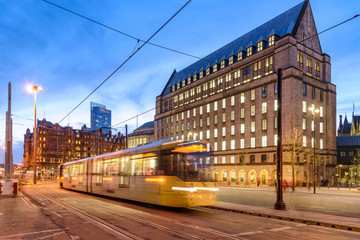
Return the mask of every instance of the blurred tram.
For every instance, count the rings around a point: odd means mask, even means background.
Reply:
[[[188,207],[216,205],[216,192],[218,189],[214,187],[215,183],[211,181],[210,166],[212,162],[211,152],[207,151],[206,143],[200,141],[186,142],[181,140],[173,141],[165,139],[156,142],[141,146],[116,152],[101,155],[67,163],[60,165],[59,174],[60,172],[59,182],[60,186],[64,188],[91,193],[159,205],[173,207]]]

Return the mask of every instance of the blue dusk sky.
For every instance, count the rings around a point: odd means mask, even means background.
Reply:
[[[38,96],[37,107],[38,119],[44,118],[54,123],[58,122],[63,118],[138,48],[137,41],[76,16],[40,0],[0,0],[0,137],[1,141],[0,164],[4,162],[5,124],[5,113],[7,109],[7,90],[8,82],[12,82],[12,102],[14,151],[14,163],[22,163],[24,133],[27,128],[33,128],[34,108],[34,96],[26,91],[26,84],[40,85],[44,89]],[[194,0],[153,38],[151,42],[197,56],[203,57],[301,2],[297,0],[267,0],[251,1],[229,0],[224,1],[206,0]],[[79,129],[83,124],[90,126],[90,100],[105,105],[112,111],[112,126],[145,111],[155,107],[155,98],[160,94],[174,69],[180,70],[198,60],[147,44],[122,68],[66,119],[61,122],[62,126],[69,125]],[[52,0],[52,2],[138,38],[146,40],[184,4],[185,0],[150,1],[90,0]],[[360,17],[320,35],[322,50],[331,56],[332,68],[332,83],[337,86],[337,114],[346,114],[350,118],[355,104],[355,114],[360,114],[359,82],[360,70]],[[352,17],[360,12],[360,1],[354,0],[340,1],[336,0],[310,0],[317,28],[319,32]],[[153,120],[155,110],[139,117],[139,125]],[[130,132],[136,128],[136,119],[128,122]],[[117,131],[124,132],[124,124],[120,124]]]

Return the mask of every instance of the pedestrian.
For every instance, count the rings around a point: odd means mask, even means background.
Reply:
[[[257,177],[257,186],[259,189],[260,181]]]
[[[284,180],[283,185],[283,190],[285,193],[287,185],[287,184],[286,180]]]

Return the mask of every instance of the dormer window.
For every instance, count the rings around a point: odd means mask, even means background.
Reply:
[[[229,65],[233,64],[236,60],[236,56],[235,55],[231,55],[229,58]]]
[[[181,86],[179,85],[182,83],[178,82],[177,85],[177,89],[180,89]]]
[[[253,53],[253,46],[249,46],[247,49],[247,56],[251,56]]]
[[[206,75],[210,75],[212,72],[212,67],[208,67],[207,69],[206,67]]]
[[[176,86],[177,85],[173,85],[172,87],[172,91],[175,91],[176,89],[175,90]]]
[[[186,84],[185,78],[183,81],[182,79],[182,86],[183,88]]]
[[[268,37],[268,41],[269,40],[268,42],[270,47],[271,46],[274,45],[275,37],[275,35],[272,35]]]
[[[214,64],[213,65],[213,72],[216,72],[218,69],[218,65],[220,64],[216,63]]]
[[[198,74],[196,72],[193,76],[193,81],[195,82],[198,78]]]
[[[190,84],[191,83],[192,77],[190,75],[187,79],[187,84]]]
[[[223,60],[222,59],[220,63],[221,65],[221,69],[226,67],[227,63],[227,61],[228,60],[224,59]]]
[[[237,53],[238,57],[238,61],[242,60],[244,57],[244,53],[246,52],[242,51],[240,51]]]
[[[263,44],[264,46],[263,41],[259,41],[257,44],[257,49],[258,53],[259,51],[263,50],[263,46],[264,48]]]
[[[199,76],[200,79],[204,77],[204,70],[201,70]]]

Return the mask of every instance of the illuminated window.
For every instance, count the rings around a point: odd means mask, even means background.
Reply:
[[[258,52],[262,50],[263,50],[263,41],[261,41],[257,43],[257,50]]]
[[[324,145],[323,147],[323,140],[324,139],[320,138],[320,149],[323,149]]]
[[[313,136],[311,139],[311,147],[314,148],[315,141]]]
[[[210,124],[210,117],[207,117],[206,120],[206,125],[209,126]]]
[[[214,143],[214,151],[217,151],[218,150],[218,145],[217,142]],[[215,158],[217,159],[217,157],[214,158],[214,160],[215,160]],[[215,161],[214,162],[215,162]]]
[[[233,64],[234,60],[234,56],[233,55],[229,57],[229,64]]]
[[[302,109],[303,113],[306,113],[307,111],[307,105],[306,101],[303,101],[302,104],[303,104],[303,108]]]
[[[313,133],[314,131],[314,121],[312,120],[311,123],[311,127]]]
[[[226,141],[222,141],[222,149],[223,151],[226,150]]]
[[[307,137],[305,136],[303,136],[303,147],[306,147],[307,145]]]
[[[227,174],[224,170],[223,175],[223,181],[226,181],[227,177]],[[226,162],[226,157],[222,157],[222,164],[225,164]]]
[[[320,106],[319,110],[321,111],[319,113],[320,117],[323,117],[323,107]]]
[[[274,128],[277,129],[277,117],[274,117]]]
[[[235,135],[235,126],[233,124],[231,127],[231,135]]]
[[[255,121],[252,121],[251,124],[251,130],[249,131],[254,132],[255,132]]]
[[[226,107],[226,99],[223,99],[222,102],[222,108],[225,109]]]
[[[255,100],[255,89],[253,89],[251,90],[251,94],[250,98],[251,100]]]
[[[251,148],[255,148],[255,137],[252,137],[251,140]]]
[[[235,120],[235,111],[231,111],[231,119],[230,117],[231,121],[233,121]]]
[[[245,133],[245,124],[243,123],[241,124],[240,125],[240,133],[243,134]]]
[[[203,107],[201,106],[200,105],[199,110],[200,115],[204,114],[203,113]]]
[[[267,119],[263,119],[262,122],[262,130],[267,130]]]
[[[193,111],[193,115],[195,118],[196,114],[196,108],[194,108]]]
[[[218,69],[218,64],[216,63],[214,64],[213,65],[213,72],[216,72]]]
[[[203,132],[201,130],[199,133],[199,139],[202,140],[203,140]]]
[[[214,131],[214,138],[217,138],[218,134],[218,129],[215,128]]]
[[[225,123],[226,121],[226,113],[223,113],[222,116],[222,122]]]
[[[278,141],[277,136],[275,133],[274,138],[274,146],[277,146],[277,139]]]
[[[223,127],[222,130],[222,135],[223,137],[226,136],[226,127]]]
[[[231,140],[230,144],[231,142],[231,150],[234,150],[235,148],[235,140]]]
[[[210,137],[210,130],[207,130],[206,133],[206,138],[209,139]]]
[[[190,110],[187,110],[187,118],[190,118]]]
[[[252,105],[250,109],[250,114],[251,116],[255,116],[255,105]]]
[[[262,105],[262,114],[267,113],[267,102],[263,102]]]
[[[193,123],[193,129],[196,129],[196,120],[194,120]]]
[[[217,124],[218,123],[217,119],[218,119],[216,114],[215,116],[214,114],[214,124]]]
[[[231,96],[231,106],[234,106],[235,104],[235,96]]]
[[[262,147],[267,147],[267,136],[262,136]]]
[[[268,37],[268,45],[270,46],[274,45],[275,35],[272,35]]]
[[[184,118],[184,112],[181,112],[181,120],[185,119]]]
[[[243,149],[244,149],[245,145],[245,140],[244,139],[240,139],[240,148]]]
[[[244,103],[245,101],[245,95],[246,94],[242,93],[240,95],[240,103]]]
[[[303,119],[302,129],[305,130],[307,129],[307,120],[308,119],[304,118]]]
[[[273,63],[273,57],[271,56],[266,58],[265,59],[265,67],[268,67],[272,65]]]
[[[210,111],[210,104],[207,104],[206,107],[206,112],[209,113]]]
[[[235,172],[231,172],[231,178],[232,180],[231,181],[235,182]],[[231,162],[232,164],[235,163],[235,156],[231,156],[230,160],[231,158]]]
[[[277,111],[278,107],[278,102],[276,98],[274,101],[274,111]]]
[[[244,108],[241,108],[240,111],[240,118],[244,118]]]
[[[251,46],[247,48],[247,56],[251,56],[252,54],[252,48],[254,47]]]
[[[321,133],[323,133],[323,122],[320,122],[319,127],[320,134]]]
[[[214,104],[214,111],[217,111],[218,109],[217,101],[215,101]]]

